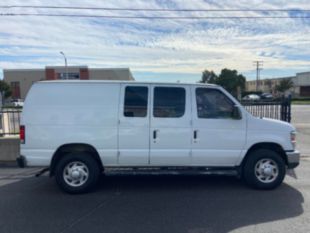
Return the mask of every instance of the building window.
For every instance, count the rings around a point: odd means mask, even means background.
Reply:
[[[154,92],[154,98],[153,115],[154,117],[163,118],[178,118],[183,116],[185,112],[185,90],[184,88],[174,87],[155,87]]]
[[[18,82],[11,82],[12,98],[15,99],[19,99],[21,98],[20,91],[20,82],[16,81]]]
[[[69,79],[80,79],[80,74],[78,73],[68,73],[68,74],[65,72],[61,73],[57,73],[57,75],[58,79],[62,80]]]

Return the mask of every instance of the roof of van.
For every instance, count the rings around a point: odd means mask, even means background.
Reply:
[[[145,82],[133,81],[107,80],[51,80],[49,81],[40,81],[35,83],[39,83],[41,84],[45,83],[47,84],[54,83],[78,83],[82,84],[89,83],[111,83],[134,84],[150,84],[169,85],[193,85],[210,86],[214,86],[212,87],[219,86],[215,84],[199,83],[188,83],[170,82]]]

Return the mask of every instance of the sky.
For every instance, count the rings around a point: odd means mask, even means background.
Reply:
[[[219,73],[223,68],[235,69],[249,80],[256,78],[256,73],[253,61],[259,60],[263,62],[263,69],[261,73],[261,78],[267,78],[291,76],[298,72],[310,71],[310,18],[266,19],[198,19],[191,20],[177,19],[118,19],[96,18],[47,17],[25,16],[1,16],[4,13],[47,13],[134,16],[274,16],[310,16],[310,7],[309,0],[271,0],[267,1],[255,0],[228,1],[228,0],[125,0],[110,1],[62,0],[1,0],[0,6],[10,5],[63,6],[129,8],[180,9],[294,9],[287,12],[272,12],[268,11],[258,12],[229,12],[225,11],[215,12],[145,12],[77,10],[29,9],[14,8],[6,9],[0,8],[0,77],[3,69],[34,68],[44,68],[45,66],[64,65],[64,60],[59,51],[66,53],[69,65],[85,65],[89,67],[120,68],[129,67],[137,81],[197,82],[201,77],[202,71],[206,69]],[[301,12],[296,10],[309,10],[309,12]]]

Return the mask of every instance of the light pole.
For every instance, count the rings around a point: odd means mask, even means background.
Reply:
[[[67,59],[64,53],[65,52],[60,51],[60,55],[61,54],[64,56],[65,64],[66,75],[66,79],[68,79],[68,72]]]

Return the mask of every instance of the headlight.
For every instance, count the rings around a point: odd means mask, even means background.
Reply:
[[[295,150],[296,144],[296,133],[297,135],[296,131],[291,131],[290,135],[290,139],[293,147]]]

